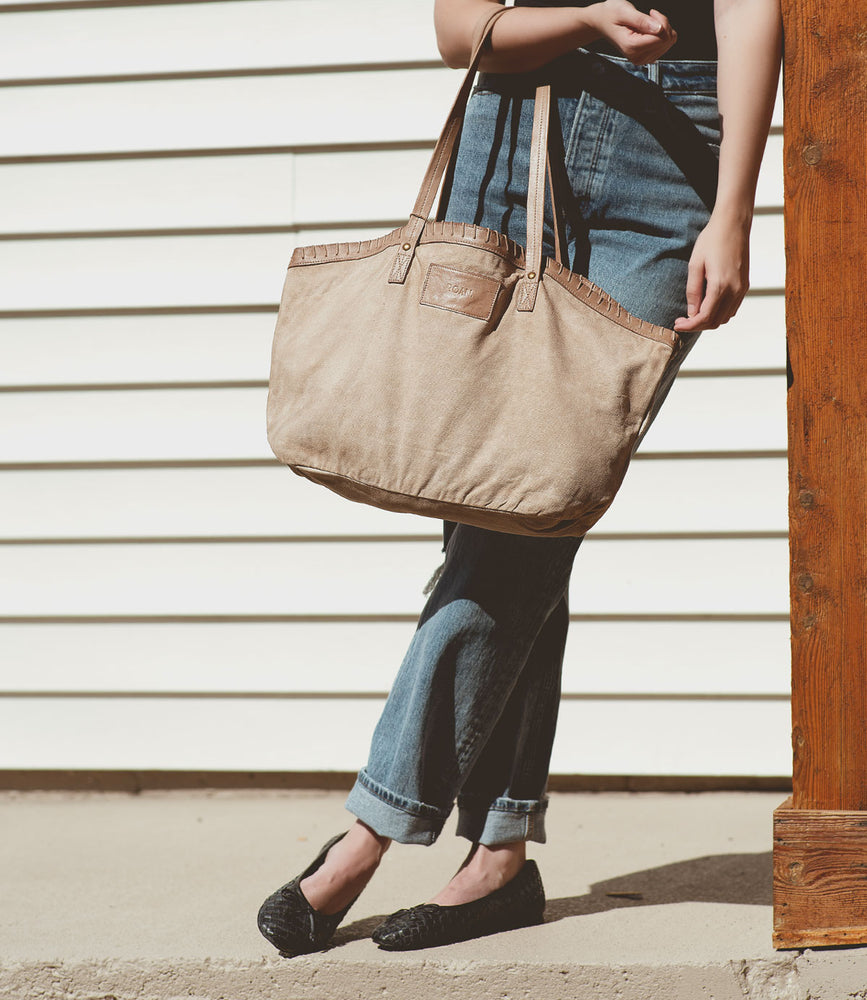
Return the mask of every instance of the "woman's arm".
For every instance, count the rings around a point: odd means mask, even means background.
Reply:
[[[718,94],[722,130],[719,180],[716,202],[710,220],[697,241],[690,262],[687,290],[687,316],[677,320],[673,329],[683,333],[715,328],[729,320],[736,312],[748,288],[749,258],[749,238],[758,176],[773,111],[780,68],[782,31],[779,0],[715,0],[715,20],[719,53]]]
[[[641,13],[627,0],[605,0],[587,7],[515,8],[495,25],[491,36],[489,53],[482,60],[482,69],[491,72],[524,72],[532,70],[569,51],[606,36],[630,60],[639,65],[656,60],[675,43],[676,35],[665,16],[654,10],[648,15]],[[500,0],[435,0],[434,20],[439,50],[446,64],[452,68],[465,67],[469,64],[474,33],[483,16],[501,5]]]

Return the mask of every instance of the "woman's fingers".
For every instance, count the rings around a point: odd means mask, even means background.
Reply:
[[[654,61],[662,56],[676,41],[677,35],[666,16],[653,9],[648,15],[638,10],[626,0],[610,0],[602,5],[603,15],[602,32],[634,65],[641,65]]]
[[[705,289],[706,269],[703,259],[696,259],[694,255],[689,266],[686,291],[687,315],[690,319],[700,312],[705,295]]]
[[[696,332],[715,328],[724,324],[736,313],[749,287],[749,227],[724,215],[712,214],[707,226],[699,235],[689,261],[686,286],[687,315],[676,320],[674,327],[676,332]]]
[[[721,303],[722,290],[714,287],[708,277],[706,263],[703,257],[694,254],[689,265],[686,291],[687,317],[676,320],[675,327],[676,332],[694,332],[707,329],[714,320]]]
[[[675,332],[695,332],[714,329],[727,323],[736,313],[744,296],[744,292],[740,288],[727,284],[710,282],[702,290],[697,307],[694,299],[690,302],[690,295],[694,295],[694,291],[688,290],[688,316],[677,319],[674,326]]]
[[[655,9],[651,9],[649,15],[652,19],[659,23],[663,29],[660,33],[660,35],[665,34],[666,37],[676,36],[676,33],[672,27],[668,18],[663,14]]]

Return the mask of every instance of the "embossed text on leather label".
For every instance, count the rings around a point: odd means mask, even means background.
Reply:
[[[498,280],[488,276],[456,269],[432,263],[428,268],[420,300],[421,304],[444,309],[482,320],[488,320],[492,314],[497,298],[502,286]]]

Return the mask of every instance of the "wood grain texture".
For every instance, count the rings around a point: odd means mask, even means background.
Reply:
[[[789,426],[793,687],[794,805],[797,809],[867,810],[867,753],[864,742],[867,701],[867,559],[867,377],[867,341],[863,333],[864,274],[867,267],[867,202],[863,193],[867,156],[862,130],[851,125],[867,118],[867,9],[857,0],[837,0],[833,16],[816,0],[789,0],[784,4],[786,28],[786,104],[785,167],[787,254],[787,322],[792,381],[788,394]]]
[[[774,814],[774,943],[777,948],[799,948],[864,943],[867,939],[867,812],[792,808],[791,797]]]

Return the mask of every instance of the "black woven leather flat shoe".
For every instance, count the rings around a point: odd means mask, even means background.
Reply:
[[[390,916],[373,931],[372,938],[382,950],[412,950],[450,944],[520,927],[542,923],[545,905],[544,891],[537,865],[533,860],[527,860],[520,871],[510,882],[486,896],[471,902],[454,906],[443,906],[427,903],[398,911]]]
[[[326,947],[338,926],[358,897],[335,914],[326,915],[312,908],[300,888],[300,882],[321,867],[330,848],[344,837],[344,832],[334,837],[325,844],[316,858],[302,873],[268,897],[263,903],[258,913],[258,927],[264,937],[287,958],[320,950]]]

